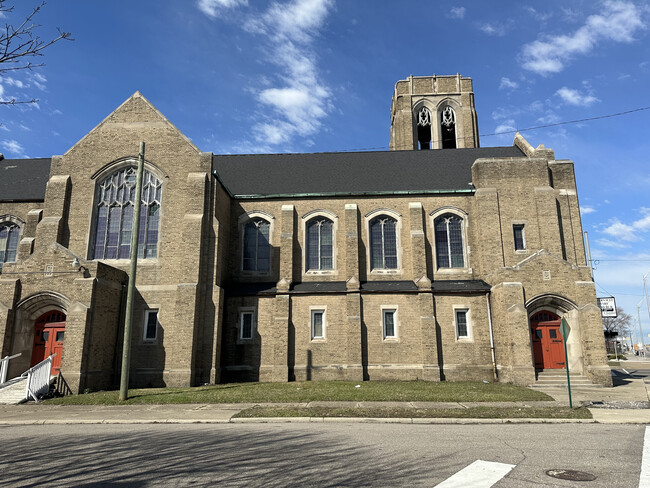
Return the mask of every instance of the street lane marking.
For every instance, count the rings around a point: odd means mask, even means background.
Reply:
[[[639,484],[639,488],[650,488],[650,428],[646,426],[644,438],[642,458],[640,478]]]
[[[477,460],[434,487],[435,488],[490,488],[497,482],[510,472],[516,465]]]

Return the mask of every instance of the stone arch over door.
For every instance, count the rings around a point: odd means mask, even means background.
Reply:
[[[21,353],[21,356],[10,362],[10,377],[21,374],[30,367],[33,352],[36,321],[48,312],[57,311],[67,316],[72,302],[65,295],[51,291],[43,291],[31,295],[19,301],[16,305],[11,350],[12,354]]]
[[[563,296],[554,294],[542,294],[534,297],[526,302],[526,306],[530,327],[530,322],[532,318],[539,318],[541,312],[549,312],[549,318],[565,319],[567,327],[567,336],[566,343],[569,368],[572,373],[584,373],[584,356],[581,337],[580,316],[579,309],[575,302]],[[531,349],[531,358],[534,364],[535,360],[534,351],[535,350]],[[531,348],[534,348],[532,337],[531,338]]]

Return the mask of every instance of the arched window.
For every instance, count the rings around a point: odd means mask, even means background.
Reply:
[[[268,272],[270,268],[270,223],[262,218],[255,218],[248,221],[244,227],[243,250],[243,271]]]
[[[136,175],[136,167],[127,167],[119,170],[106,178],[98,184],[97,213],[93,259],[126,259],[130,257],[130,245],[131,241],[135,195]],[[142,191],[138,254],[139,258],[155,258],[157,254],[161,202],[162,184],[154,175],[144,170]]]
[[[4,262],[15,262],[16,260],[20,231],[20,227],[12,222],[0,223],[0,271],[2,268]]]
[[[371,269],[398,269],[397,244],[397,221],[393,218],[385,215],[381,215],[370,221],[370,241]]]
[[[419,147],[420,150],[426,150],[431,149],[432,130],[431,115],[430,111],[426,107],[422,107],[419,111],[417,116],[418,120],[417,125],[417,132]]]
[[[445,214],[435,219],[434,224],[437,268],[465,268],[463,234],[463,220],[459,216],[452,214]]]
[[[456,148],[456,116],[454,110],[449,106],[445,106],[440,113],[440,125],[442,144],[442,149],[452,148]]]
[[[325,217],[315,217],[307,222],[306,229],[306,251],[307,271],[312,270],[333,270],[333,222]]]

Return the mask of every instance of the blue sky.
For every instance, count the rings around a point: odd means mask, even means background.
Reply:
[[[410,75],[459,74],[473,78],[482,146],[512,145],[513,133],[491,134],[607,115],[650,107],[650,5],[648,1],[616,0],[529,1],[323,0],[153,0],[100,2],[84,0],[51,0],[37,17],[42,38],[56,36],[56,27],[72,32],[75,42],[60,42],[45,52],[43,68],[5,75],[0,82],[1,98],[38,99],[35,105],[0,106],[0,149],[8,158],[47,157],[65,152],[134,92],[138,90],[201,149],[217,153],[304,152],[388,149],[391,98],[395,82]],[[585,231],[589,231],[598,296],[615,295],[618,304],[636,318],[636,304],[643,299],[643,275],[650,270],[650,136],[650,109],[624,115],[522,132],[531,144],[554,148],[557,158],[574,160]],[[21,0],[3,20],[13,24],[40,0]],[[645,303],[640,308],[646,343],[650,342],[650,321]]]

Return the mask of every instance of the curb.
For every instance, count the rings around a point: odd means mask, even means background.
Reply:
[[[233,418],[224,420],[200,419],[175,419],[139,420],[105,419],[92,420],[88,419],[14,420],[0,420],[0,426],[39,425],[84,425],[88,424],[111,425],[201,424],[267,424],[294,423],[298,424],[313,423],[364,423],[387,424],[414,424],[418,425],[435,424],[561,424],[577,423],[584,424],[611,423],[588,419],[546,419],[536,418],[490,419],[468,418],[376,418],[354,417],[269,417],[267,418]],[[632,421],[630,422],[610,422],[617,423],[639,424],[644,422]]]

